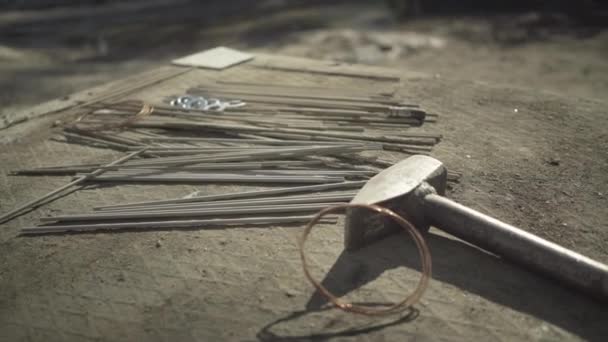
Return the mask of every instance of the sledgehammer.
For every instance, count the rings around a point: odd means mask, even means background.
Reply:
[[[375,204],[391,209],[409,220],[420,230],[425,231],[432,225],[450,234],[495,254],[556,279],[600,298],[608,300],[608,266],[532,234],[457,203],[443,196],[446,185],[447,170],[439,160],[424,155],[414,155],[384,170],[368,181],[350,203],[357,204]],[[357,249],[399,229],[391,220],[372,214],[366,209],[352,208],[347,211],[345,229],[345,249],[350,250]]]

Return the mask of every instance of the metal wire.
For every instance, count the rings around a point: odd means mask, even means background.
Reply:
[[[117,129],[125,129],[138,120],[142,118],[151,114],[154,110],[153,106],[144,102],[136,101],[125,101],[122,103],[136,103],[142,107],[137,113],[132,116],[121,122],[115,123],[103,124],[95,126],[88,126],[85,130],[93,131],[97,131]],[[85,122],[82,120],[91,113],[89,111],[83,115],[77,118],[75,123]]]
[[[304,273],[306,277],[320,293],[326,297],[330,302],[340,309],[349,312],[366,315],[373,316],[385,315],[397,313],[414,305],[421,298],[428,286],[432,270],[432,263],[430,251],[424,239],[418,230],[408,221],[394,212],[386,208],[375,205],[351,204],[339,204],[322,209],[307,225],[302,235],[298,241],[299,251]],[[413,239],[417,247],[421,261],[421,266],[422,274],[415,290],[401,302],[385,304],[388,307],[381,309],[371,309],[362,305],[357,305],[343,301],[337,297],[328,290],[319,282],[312,277],[304,252],[304,246],[308,236],[315,225],[326,215],[345,210],[351,208],[356,208],[367,209],[390,217],[400,225]]]

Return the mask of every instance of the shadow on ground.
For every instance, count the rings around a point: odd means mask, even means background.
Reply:
[[[433,279],[451,285],[516,311],[528,314],[555,325],[586,340],[601,341],[608,333],[608,328],[605,323],[608,313],[605,306],[584,295],[579,294],[552,281],[517,267],[494,256],[462,242],[431,233],[426,238],[433,255]],[[419,270],[417,251],[414,243],[408,242],[404,248],[404,239],[393,236],[356,252],[342,252],[321,283],[339,298],[375,280],[387,270],[404,266]],[[327,307],[328,303],[324,296],[317,291],[310,298],[304,310],[279,319],[263,328],[258,335],[259,339],[266,340],[270,337],[280,340],[275,333],[271,335],[272,327],[288,321],[297,319],[306,314],[317,312]],[[412,320],[416,317],[410,314],[392,321],[381,323],[362,332],[371,332]],[[281,337],[288,340],[304,339],[303,336]],[[351,328],[341,334],[356,334],[357,329]],[[327,337],[329,336],[311,334],[307,338]]]

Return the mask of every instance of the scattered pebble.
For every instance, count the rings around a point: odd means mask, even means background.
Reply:
[[[126,281],[125,280],[125,278],[123,274],[120,274],[119,276],[118,274],[117,281],[122,282]]]
[[[516,113],[518,113],[518,109],[516,107],[513,111]]]
[[[290,298],[295,297],[296,295],[296,293],[292,290],[288,289],[284,291],[285,295]]]
[[[559,166],[561,161],[559,158],[555,157],[551,157],[548,161],[549,164],[555,166]]]
[[[155,248],[159,248],[162,247],[162,243],[161,240],[157,240],[155,246],[157,247]]]
[[[53,122],[52,127],[58,127],[63,125],[63,121],[59,120],[57,120]]]

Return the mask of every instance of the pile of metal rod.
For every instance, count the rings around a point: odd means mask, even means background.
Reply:
[[[56,233],[60,232],[129,229],[164,229],[187,228],[198,226],[216,227],[226,225],[276,224],[301,223],[312,219],[314,213],[328,206],[348,202],[355,196],[356,190],[363,185],[366,181],[355,181],[307,186],[301,186],[254,191],[171,199],[156,201],[129,203],[117,205],[96,207],[93,213],[64,215],[42,218],[41,220],[45,225],[23,228],[22,234]],[[336,219],[330,217],[330,222]]]
[[[292,186],[250,192],[203,196],[99,207],[91,213],[82,213],[43,218],[41,226],[22,229],[24,234],[111,229],[160,229],[189,227],[300,222],[310,219],[313,213],[327,206],[349,201],[365,181],[393,162],[380,157],[382,151],[391,151],[395,161],[411,154],[428,154],[441,138],[438,134],[419,132],[417,127],[436,120],[436,116],[425,112],[416,105],[406,104],[392,94],[375,93],[370,91],[287,86],[219,81],[190,89],[188,93],[227,101],[241,101],[244,105],[219,112],[175,107],[162,98],[152,107],[137,101],[91,104],[76,122],[64,127],[62,135],[54,140],[116,150],[138,155],[118,163],[49,166],[33,169],[14,170],[14,175],[74,175],[79,182],[91,184],[150,183],[172,184],[181,183],[213,183],[273,185],[279,184]],[[455,180],[459,174],[449,174],[449,180]]]

